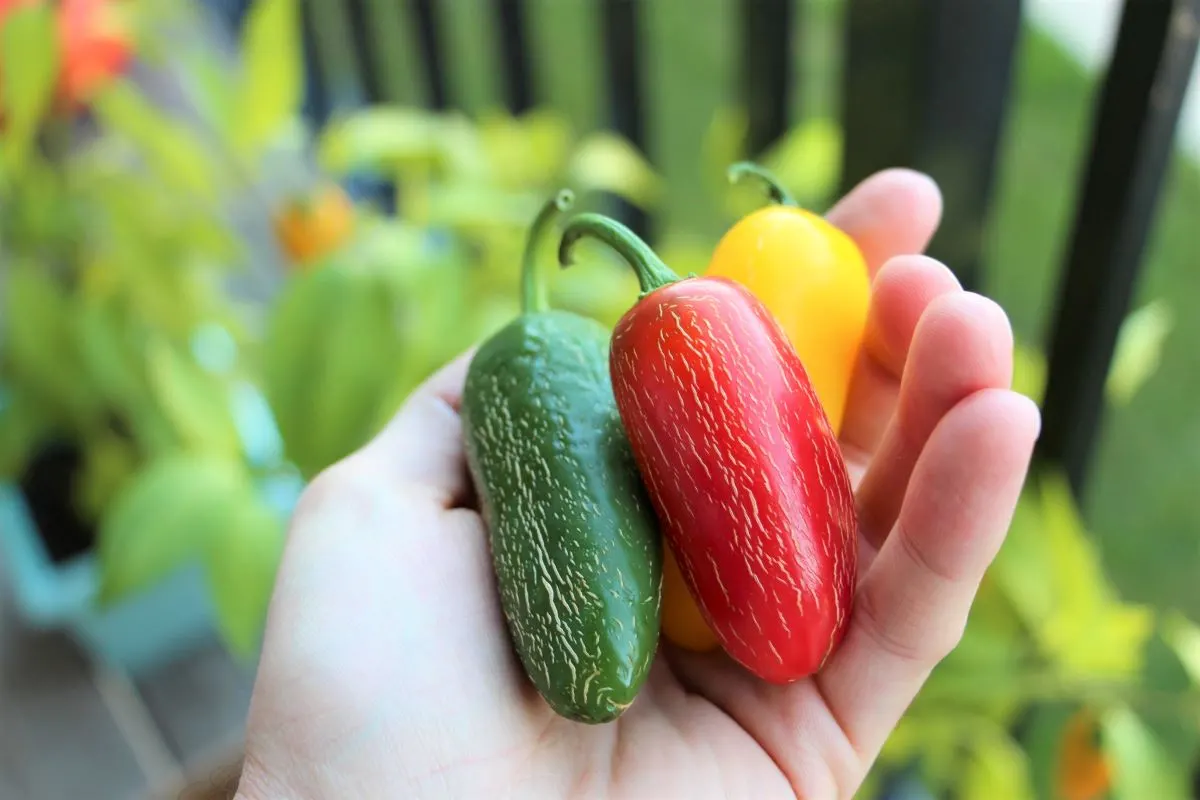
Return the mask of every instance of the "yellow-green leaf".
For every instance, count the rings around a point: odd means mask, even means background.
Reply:
[[[277,569],[283,549],[283,524],[272,509],[261,500],[241,505],[227,526],[208,542],[206,550],[209,584],[221,633],[232,652],[244,659],[252,655],[260,639]]]
[[[486,155],[490,173],[499,185],[512,189],[525,189],[547,185],[555,179],[563,167],[570,146],[571,134],[567,120],[558,112],[550,110],[537,110],[517,118],[505,113],[494,112],[481,114],[476,131],[478,140]]]
[[[1036,638],[1041,649],[1068,673],[1117,678],[1135,674],[1142,665],[1145,645],[1153,629],[1153,614],[1149,608],[1122,603],[1104,572],[1098,549],[1084,528],[1066,481],[1057,474],[1045,474],[1023,494],[1008,537],[990,573]]]
[[[144,371],[125,333],[119,311],[95,299],[86,302],[84,297],[73,298],[73,314],[70,320],[86,376],[112,407],[128,407],[147,395]]]
[[[93,107],[103,125],[115,133],[128,137],[161,181],[167,185],[194,194],[203,199],[211,199],[215,196],[216,182],[212,156],[188,127],[170,118],[150,103],[126,81],[114,81],[97,94],[93,101]]]
[[[957,796],[961,800],[992,800],[997,797],[1009,800],[1031,800],[1036,796],[1032,780],[1029,760],[1022,748],[1001,730],[997,729],[977,737],[966,765]]]
[[[1160,741],[1134,711],[1124,706],[1117,706],[1103,714],[1102,723],[1104,747],[1112,756],[1114,777],[1113,800],[1188,800],[1190,795],[1187,766],[1173,760]]]
[[[232,411],[232,397],[224,381],[202,369],[193,359],[162,339],[152,339],[147,345],[147,366],[150,383],[159,406],[175,428],[180,438],[191,450],[222,456],[235,457],[241,452],[241,442]]]
[[[703,171],[708,187],[716,197],[726,198],[722,205],[728,213],[739,217],[744,211],[743,203],[751,202],[746,198],[731,199],[729,193],[730,187],[727,177],[727,170],[730,165],[746,157],[745,148],[748,129],[748,119],[744,110],[736,107],[717,109],[705,133],[702,145],[702,159]]]
[[[244,156],[252,157],[272,141],[297,114],[302,100],[303,84],[303,64],[300,37],[298,0],[255,0],[247,16],[241,46],[245,73],[237,100],[235,139]]]
[[[110,502],[116,497],[127,481],[136,471],[138,464],[138,453],[130,441],[113,433],[109,430],[104,429],[88,438],[85,444],[85,457],[82,475],[76,487],[75,500],[91,519],[101,519]]]
[[[833,118],[819,117],[805,122],[791,129],[780,142],[761,158],[764,166],[771,170],[784,185],[790,187],[800,202],[807,205],[823,201],[835,192],[840,175],[842,144],[841,128]]]
[[[88,385],[75,379],[78,361],[70,334],[71,310],[65,293],[39,263],[17,262],[9,265],[4,296],[6,306],[0,320],[0,329],[9,366],[42,402],[67,414],[71,422],[86,426],[96,412],[96,400]]]
[[[436,162],[441,157],[443,122],[435,114],[418,109],[396,108],[367,108],[330,124],[322,133],[318,150],[318,162],[324,170],[338,175],[361,169],[385,169],[414,164],[428,164]]]
[[[1107,379],[1106,391],[1110,400],[1117,405],[1128,403],[1159,366],[1163,345],[1172,328],[1173,318],[1165,302],[1156,300],[1131,313],[1122,324]]]
[[[1193,683],[1200,686],[1200,626],[1177,611],[1173,611],[1166,615],[1162,622],[1162,634],[1164,639],[1173,650]]]
[[[1013,391],[1022,394],[1040,404],[1043,395],[1046,378],[1046,360],[1042,353],[1035,348],[1017,344],[1014,348],[1013,357],[1013,372],[1012,387]]]
[[[103,518],[99,533],[98,549],[101,572],[101,600],[107,603],[151,585],[185,563],[201,557],[209,543],[224,533],[239,508],[255,500],[249,476],[237,461],[204,455],[180,454],[153,461],[132,477],[115,499],[108,514]]]
[[[585,191],[607,191],[622,197],[642,207],[649,207],[660,197],[662,189],[660,180],[644,156],[626,139],[610,132],[598,132],[586,138],[571,156],[567,171],[567,181]]]
[[[0,99],[3,103],[4,123],[2,127],[6,166],[16,168],[23,159],[33,139],[39,124],[51,101],[58,72],[59,47],[52,3],[19,4],[6,14],[0,39]]]

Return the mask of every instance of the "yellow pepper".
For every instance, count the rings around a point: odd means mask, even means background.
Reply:
[[[772,202],[738,221],[719,241],[705,274],[733,279],[751,291],[770,310],[785,331],[805,367],[834,431],[840,433],[852,376],[865,331],[870,294],[870,282],[864,258],[852,238],[819,215],[800,208],[769,172],[745,161],[729,168],[731,182],[751,174],[766,183]],[[717,639],[708,627],[682,579],[677,563],[668,547],[664,563],[662,629],[668,639],[682,648],[706,652],[717,647]]]

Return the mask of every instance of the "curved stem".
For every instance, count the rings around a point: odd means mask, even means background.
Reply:
[[[786,206],[798,207],[798,203],[790,193],[784,188],[773,174],[764,168],[754,163],[745,161],[736,163],[730,166],[727,172],[728,179],[734,184],[738,183],[747,176],[752,176],[764,183],[769,197],[773,203]]]
[[[669,268],[657,255],[646,242],[625,225],[612,218],[593,212],[579,214],[569,221],[564,229],[559,249],[559,263],[565,267],[572,263],[570,251],[576,242],[586,235],[602,241],[618,253],[635,270],[643,295],[670,283],[678,281],[682,278]]]
[[[545,203],[535,218],[528,232],[523,256],[521,278],[521,313],[541,312],[549,309],[544,284],[538,280],[537,265],[537,249],[547,227],[557,215],[568,210],[574,202],[574,194],[569,190],[563,189],[553,198]]]

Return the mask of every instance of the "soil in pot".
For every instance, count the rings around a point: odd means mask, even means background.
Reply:
[[[33,522],[52,561],[58,564],[91,550],[95,537],[95,526],[80,516],[74,500],[75,482],[83,467],[83,452],[75,443],[68,441],[55,441],[44,444],[30,461],[19,483]]]

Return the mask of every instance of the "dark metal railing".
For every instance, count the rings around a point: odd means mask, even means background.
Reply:
[[[1041,456],[1064,465],[1077,493],[1084,485],[1104,405],[1104,387],[1120,324],[1127,312],[1144,262],[1145,244],[1154,222],[1160,192],[1200,35],[1200,0],[1126,0],[1109,70],[1103,86],[1092,129],[1092,143],[1066,259],[1049,350],[1048,380],[1044,402],[1044,431],[1039,444]]]
[[[1104,383],[1120,326],[1137,281],[1200,32],[1200,0],[1126,0],[1114,51],[1092,125],[1090,150],[1051,330],[1040,458],[1063,465],[1075,490],[1082,490],[1104,406]],[[940,183],[945,200],[943,223],[929,253],[951,266],[968,288],[981,286],[983,244],[990,216],[998,149],[1007,112],[1022,12],[1021,0],[962,2],[958,0],[843,0],[844,54],[840,103],[845,142],[842,169],[843,191],[874,171],[895,165],[924,169]],[[319,123],[352,91],[364,102],[390,101],[380,81],[381,37],[371,35],[371,14],[381,0],[304,0],[305,39],[311,64],[310,114]],[[748,114],[750,155],[761,152],[789,128],[796,22],[805,0],[740,0],[738,17],[730,22],[741,26],[740,99]],[[640,0],[575,0],[593,3],[603,48],[608,126],[646,150],[645,47]],[[495,21],[502,95],[510,110],[520,112],[538,105],[539,91],[528,42],[529,8],[524,0],[479,0]],[[444,51],[437,0],[386,0],[402,4],[421,59],[425,102],[436,109],[455,106],[445,75],[452,56]],[[341,83],[346,77],[324,65],[325,53],[316,40],[322,17],[339,7],[350,35],[358,87],[352,90]],[[622,209],[633,226],[648,236],[652,221],[633,208]]]

